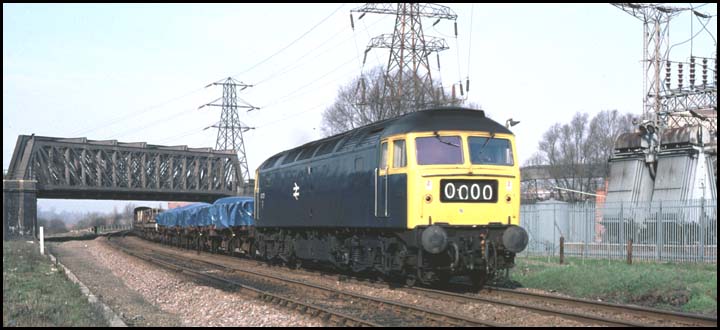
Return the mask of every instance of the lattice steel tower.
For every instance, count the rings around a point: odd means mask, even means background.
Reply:
[[[390,48],[390,54],[385,72],[385,82],[383,92],[383,101],[392,108],[400,107],[400,114],[407,112],[411,108],[420,108],[435,103],[439,96],[433,85],[429,61],[429,55],[434,52],[450,49],[444,39],[424,35],[421,18],[438,18],[433,25],[437,24],[441,19],[449,19],[456,20],[457,16],[449,7],[433,4],[409,3],[390,4],[382,3],[369,3],[350,11],[361,13],[359,20],[367,13],[390,14],[396,15],[394,34],[383,34],[371,39],[365,51],[365,57],[372,48]]]
[[[712,57],[706,57],[690,56],[690,62],[682,61],[670,61],[669,56],[669,25],[672,18],[682,12],[692,10],[691,14],[706,19],[712,18],[690,8],[683,8],[663,6],[653,4],[613,3],[614,6],[639,19],[643,22],[643,49],[644,75],[643,90],[645,94],[643,100],[643,118],[654,121],[658,128],[668,128],[699,124],[716,131],[717,109],[717,63],[716,54]],[[673,62],[676,67],[676,84],[671,84],[672,66]],[[696,79],[696,65],[701,69],[702,79]],[[689,71],[689,79],[684,82],[683,75],[683,68]],[[712,74],[708,80],[708,72]]]
[[[239,119],[238,109],[243,108],[249,111],[255,110],[259,108],[247,104],[244,100],[240,99],[244,104],[238,105],[237,89],[240,88],[239,92],[251,86],[238,81],[230,77],[229,78],[212,83],[206,86],[223,85],[223,93],[222,97],[200,107],[209,106],[215,106],[222,107],[221,117],[219,123],[210,127],[217,127],[218,131],[215,150],[233,150],[237,152],[240,164],[242,177],[244,183],[248,183],[251,178],[247,161],[243,136],[243,133],[255,127],[249,127],[242,123]],[[222,98],[222,104],[215,103]]]
[[[701,13],[692,7],[688,8],[671,7],[654,4],[620,3],[613,3],[614,6],[643,21],[643,47],[644,77],[643,90],[645,94],[643,100],[643,118],[655,126],[651,129],[645,124],[641,124],[641,130],[649,143],[649,147],[645,152],[645,163],[657,165],[656,155],[660,153],[662,140],[666,129],[671,129],[687,126],[703,126],[710,134],[710,142],[705,144],[705,152],[715,158],[715,174],[717,170],[716,162],[717,148],[717,51],[710,57],[701,57],[693,55],[691,46],[690,61],[670,61],[669,28],[671,19],[683,11],[689,11],[699,19],[709,20],[715,16]],[[672,82],[672,67],[674,63],[676,68],[675,74],[676,84]],[[689,79],[684,79],[684,69],[689,71]],[[701,75],[695,75],[697,66]],[[690,41],[696,37],[691,33]],[[716,47],[716,38],[712,37]],[[664,73],[664,79],[660,76]]]

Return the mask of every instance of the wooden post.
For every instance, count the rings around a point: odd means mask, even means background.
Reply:
[[[562,235],[560,238],[559,254],[560,252],[560,264],[563,264],[564,262],[564,238]]]
[[[44,255],[44,228],[45,227],[41,226],[39,228],[39,235],[40,253],[42,255]]]
[[[632,264],[632,252],[633,248],[632,243],[633,243],[632,239],[629,239],[627,242],[627,264],[630,265]]]

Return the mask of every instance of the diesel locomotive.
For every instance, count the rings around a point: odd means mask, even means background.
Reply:
[[[256,171],[255,189],[254,230],[249,252],[253,257],[291,264],[324,264],[348,272],[380,275],[389,278],[429,284],[444,282],[455,276],[467,277],[478,287],[499,271],[513,267],[515,255],[527,247],[528,233],[519,226],[520,200],[520,176],[514,136],[509,129],[485,116],[484,111],[461,108],[436,108],[410,113],[399,117],[378,122],[281,152],[267,159]]]

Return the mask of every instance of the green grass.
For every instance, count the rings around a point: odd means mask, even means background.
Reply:
[[[555,291],[577,297],[596,299],[616,303],[628,303],[677,311],[717,315],[717,268],[716,264],[636,263],[629,265],[622,261],[618,261],[566,258],[564,265],[559,265],[558,257],[520,257],[516,259],[517,266],[511,271],[511,279],[520,282],[524,287]]]
[[[66,326],[70,327],[87,326],[108,326],[101,313],[92,305],[88,303],[87,297],[82,294],[78,285],[71,282],[61,272],[54,268],[49,259],[40,255],[38,244],[31,244],[25,241],[4,241],[3,246],[3,327],[10,326],[30,326],[34,327],[53,326]]]

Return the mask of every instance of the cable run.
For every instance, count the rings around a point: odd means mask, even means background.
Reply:
[[[237,74],[230,76],[235,78],[252,70],[262,64],[268,61],[277,55],[290,47],[303,38],[328,19],[346,5],[342,3],[342,5],[333,11],[333,12],[318,23],[289,44],[270,56],[263,60],[257,63],[246,70]]]
[[[290,98],[294,94],[310,86],[329,75],[335,72],[342,67],[357,59],[357,57],[354,57],[349,60],[332,69],[332,70],[315,79],[309,83],[281,97],[276,99],[276,101],[263,106],[264,109],[283,102]]]
[[[132,113],[122,116],[93,128],[81,130],[76,131],[73,133],[71,133],[71,136],[79,136],[96,130],[102,128],[106,127],[111,126],[127,119],[136,115],[160,108],[168,104],[193,94],[198,92],[204,88],[199,88],[184,94],[180,96],[176,97],[157,105],[151,106],[144,108]]]

